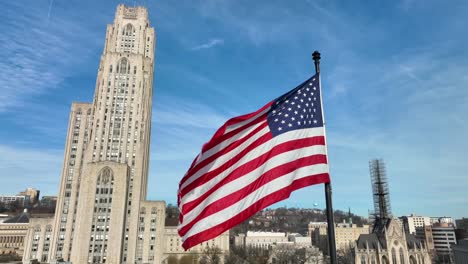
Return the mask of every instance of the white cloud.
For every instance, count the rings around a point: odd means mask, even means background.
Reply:
[[[36,6],[32,5],[25,8],[18,3],[9,2],[6,9],[17,10],[3,13],[7,15],[0,27],[2,31],[2,38],[9,41],[4,41],[0,55],[0,86],[2,90],[0,97],[0,112],[8,111],[12,107],[24,106],[31,96],[42,94],[57,87],[64,79],[73,74],[75,68],[92,50],[89,45],[94,44],[94,34],[89,32],[83,25],[72,19],[64,19],[54,16],[48,17],[50,10],[44,6]],[[79,43],[75,42],[76,38],[80,38]],[[17,11],[23,12],[19,15]],[[87,41],[83,44],[83,39]]]
[[[216,38],[212,38],[214,39],[211,39],[206,43],[201,44],[191,48],[192,50],[196,50],[207,49],[220,45],[223,45],[224,43],[224,39]]]

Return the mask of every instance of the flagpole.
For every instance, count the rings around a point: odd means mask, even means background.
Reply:
[[[328,245],[330,260],[330,264],[337,264],[336,255],[335,231],[332,203],[332,192],[331,183],[325,183],[326,210],[327,218],[327,227],[328,241]],[[314,62],[316,74],[319,74],[319,78],[320,88],[321,90],[320,66],[320,61],[321,57],[319,51],[314,51],[312,55]],[[323,104],[322,96],[322,92],[320,90],[320,96],[322,107],[322,118],[324,130],[325,133],[325,124]],[[326,140],[326,136],[324,132],[325,141]],[[327,147],[325,143],[326,149]],[[328,160],[328,154],[327,157]]]

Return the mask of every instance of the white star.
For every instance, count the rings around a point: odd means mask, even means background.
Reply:
[[[312,95],[314,95],[313,91],[311,94]]]
[[[313,111],[316,112],[316,109],[314,107]]]
[[[296,102],[291,102],[291,105],[294,105],[295,103]]]
[[[300,115],[301,119],[303,119],[305,117],[302,115]]]
[[[303,109],[303,112],[306,112],[306,109]]]
[[[317,79],[313,78],[313,82],[314,81]]]
[[[309,96],[308,100],[311,101],[311,98]]]
[[[292,127],[292,124],[288,124],[289,127]]]
[[[316,87],[314,85],[313,90],[316,90]]]
[[[293,121],[296,119],[293,117],[290,119]]]
[[[283,124],[286,122],[283,120],[280,122]]]
[[[285,113],[285,117],[288,117],[290,115],[286,114]]]
[[[276,112],[276,110],[273,110],[272,113],[275,114]]]
[[[315,125],[317,122],[317,120],[314,120]]]
[[[287,103],[289,103],[289,100],[284,101]]]
[[[301,108],[301,106],[299,105],[296,107]]]
[[[293,110],[289,107],[288,110],[289,111]]]
[[[311,121],[309,119],[309,124],[311,124]]]
[[[305,104],[308,108],[309,104],[308,103]]]
[[[294,111],[294,112],[297,116],[298,112],[298,111]]]
[[[312,83],[309,83],[309,86],[312,86]]]
[[[314,101],[316,101],[316,97],[314,97]]]
[[[311,88],[306,88],[307,91],[311,90],[309,89]]]
[[[278,115],[282,115],[282,112],[279,112]]]
[[[304,93],[303,96],[306,97],[308,95]]]
[[[278,122],[278,121],[277,117],[274,121],[274,122]]]
[[[314,103],[311,103],[311,106],[314,106]]]
[[[283,129],[280,127],[278,127],[278,131],[281,131]]]
[[[298,94],[301,94],[301,90],[298,90]]]
[[[300,102],[303,102],[305,100],[301,99],[300,98]]]
[[[301,122],[299,121],[296,123],[299,125],[301,125]]]
[[[297,95],[296,97],[295,95],[294,99],[298,99]]]

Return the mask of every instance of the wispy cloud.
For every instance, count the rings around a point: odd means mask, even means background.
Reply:
[[[223,45],[224,43],[224,39],[216,38],[212,38],[214,39],[211,39],[207,42],[196,46],[191,48],[192,50],[196,50],[207,49],[212,48],[219,45]]]
[[[89,46],[94,44],[95,34],[89,32],[77,21],[50,16],[52,1],[49,6],[31,5],[26,8],[19,3],[8,2],[4,8],[12,11],[3,13],[7,15],[0,27],[2,34],[2,51],[0,55],[0,86],[2,90],[0,97],[0,112],[6,111],[12,107],[23,106],[30,96],[38,95],[56,88],[64,79],[73,74],[75,67],[79,65],[90,52]],[[89,37],[88,42],[78,44],[72,40],[84,36]],[[82,54],[77,58],[74,54]],[[18,12],[23,12],[19,16]]]

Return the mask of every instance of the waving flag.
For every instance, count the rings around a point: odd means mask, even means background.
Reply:
[[[310,185],[330,182],[326,151],[319,78],[317,74],[294,89],[271,102],[255,112],[228,120],[203,147],[201,152],[195,159],[179,185],[178,198],[180,213],[178,232],[183,241],[183,248],[188,249],[202,242],[213,238],[250,217],[259,211],[274,203],[288,198],[293,191]]]

